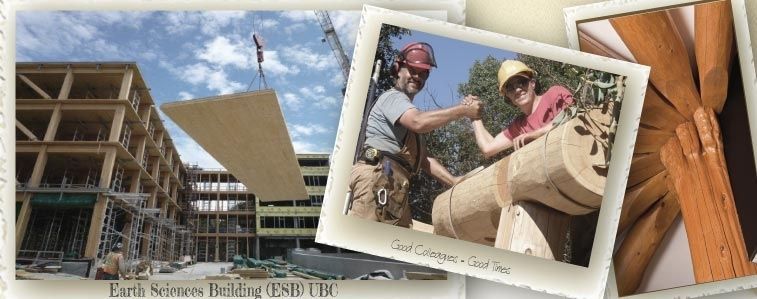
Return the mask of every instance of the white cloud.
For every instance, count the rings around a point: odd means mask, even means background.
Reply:
[[[339,39],[348,57],[352,54],[352,48],[355,43],[360,19],[360,12],[354,11],[329,11],[330,18],[339,37]]]
[[[245,18],[246,12],[244,11],[203,11],[202,14],[202,21],[203,21],[201,29],[202,32],[209,35],[215,35],[219,34],[221,30],[233,22],[239,21]]]
[[[279,23],[278,21],[271,19],[265,19],[260,22],[261,23],[256,23],[256,26],[259,26],[264,29],[268,29],[275,28]]]
[[[307,27],[302,23],[294,23],[294,24],[287,26],[284,28],[284,32],[288,35],[291,35],[296,32],[305,30]]]
[[[229,79],[226,73],[223,69],[210,67],[203,63],[199,63],[177,67],[172,67],[168,62],[161,61],[160,65],[165,68],[185,82],[195,85],[200,85],[201,83],[205,83],[205,87],[209,90],[216,91],[221,94],[227,94],[237,92],[244,88],[244,84]]]
[[[320,152],[320,151],[315,144],[308,142],[296,140],[293,140],[292,143],[295,153],[311,153]]]
[[[254,51],[248,50],[252,48],[240,42],[231,42],[228,38],[221,36],[217,36],[212,41],[205,43],[203,48],[195,52],[196,57],[199,59],[204,60],[212,64],[216,64],[221,66],[232,65],[240,69],[247,69],[251,67],[251,55],[254,55]]]
[[[288,64],[283,63],[280,58],[277,51],[265,51],[264,56],[263,69],[265,74],[271,74],[275,76],[281,76],[283,77],[291,75],[295,75],[299,73],[300,69],[296,65]]]
[[[281,99],[282,100],[284,105],[290,109],[290,110],[297,111],[301,108],[302,102],[298,96],[292,93],[284,93]]]
[[[283,48],[282,53],[286,60],[306,68],[318,71],[324,70],[330,67],[338,67],[332,53],[322,54],[317,53],[310,48],[299,45],[294,45],[292,46]]]
[[[313,11],[303,10],[292,10],[290,11],[285,11],[280,14],[282,18],[283,17],[289,20],[296,22],[310,21],[311,22],[317,22],[317,20],[314,12]]]
[[[179,100],[187,100],[194,99],[195,97],[194,95],[188,92],[184,91],[180,91],[178,94]]]
[[[326,90],[322,85],[316,85],[311,88],[305,87],[300,88],[299,91],[303,98],[309,99],[312,104],[317,108],[324,109],[328,109],[334,107],[337,103],[337,99],[333,97],[325,94]]]
[[[107,61],[147,59],[152,60],[157,58],[154,45],[145,45],[144,40],[131,40],[127,43],[121,42],[114,38],[114,32],[126,35],[133,33],[145,26],[146,21],[155,17],[155,13],[147,12],[113,11],[83,11],[79,12],[59,11],[54,12],[30,11],[22,11],[17,14],[16,48],[19,58],[39,60],[61,60],[61,56],[68,60],[100,60]]]
[[[193,12],[180,12],[166,12],[160,18],[165,24],[164,26],[168,33],[173,34],[183,34],[198,29],[204,34],[212,36],[218,35],[221,31],[229,29],[228,26],[233,24],[237,21],[243,20],[246,16],[246,11],[215,11]]]
[[[299,124],[295,124],[289,125],[289,131],[292,138],[304,137],[311,136],[316,134],[320,134],[329,133],[328,129],[321,125],[312,123],[310,123],[303,125]]]

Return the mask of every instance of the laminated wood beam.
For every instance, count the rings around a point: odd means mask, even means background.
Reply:
[[[730,68],[733,54],[734,32],[731,6],[729,1],[719,1],[710,3],[695,5],[695,52],[699,74],[699,79],[703,106],[713,108],[718,114],[722,111],[728,92]]]
[[[45,99],[51,99],[51,97],[42,89],[27,77],[21,74],[17,74],[18,77],[25,83],[34,90],[34,91]]]
[[[126,100],[128,97],[131,87],[133,78],[134,70],[134,69],[129,68],[124,74],[119,91],[118,99]]]
[[[34,141],[38,141],[39,139],[24,125],[20,121],[16,119],[16,127],[25,135],[31,140]]]
[[[676,109],[688,120],[692,119],[694,110],[701,104],[700,96],[694,81],[688,54],[686,47],[669,14],[665,11],[660,11],[619,17],[610,19],[610,23],[639,63],[651,66],[650,80],[665,98],[671,102]]]
[[[61,89],[58,95],[57,99],[61,100],[68,99],[72,85],[74,80],[73,72],[70,68],[66,73],[64,80],[62,84]]]
[[[202,147],[246,186],[262,201],[288,201],[308,198],[302,175],[276,94],[273,90],[259,91],[225,95],[215,97],[163,104],[160,108],[189,135],[195,139]]]

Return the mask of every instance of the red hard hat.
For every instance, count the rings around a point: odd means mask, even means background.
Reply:
[[[430,69],[437,66],[435,60],[433,49],[428,43],[422,42],[413,42],[406,45],[401,49],[399,54],[401,62],[417,68]]]

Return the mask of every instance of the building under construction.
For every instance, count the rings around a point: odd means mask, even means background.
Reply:
[[[235,255],[262,258],[285,256],[289,248],[319,247],[328,251],[336,249],[313,243],[328,170],[328,155],[297,155],[309,198],[262,203],[229,172],[185,165],[161,120],[147,86],[136,64],[129,62],[98,63],[19,63],[16,67],[16,240],[17,264],[37,263],[41,261],[88,262],[87,273],[117,243],[123,243],[126,260],[175,261],[185,256],[193,256],[196,261],[231,261]]]

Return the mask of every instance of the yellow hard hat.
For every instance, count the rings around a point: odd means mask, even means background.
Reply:
[[[499,93],[503,95],[502,89],[506,82],[513,76],[520,73],[528,73],[532,79],[535,75],[537,73],[521,61],[513,60],[505,60],[501,65],[498,72],[498,89]]]

